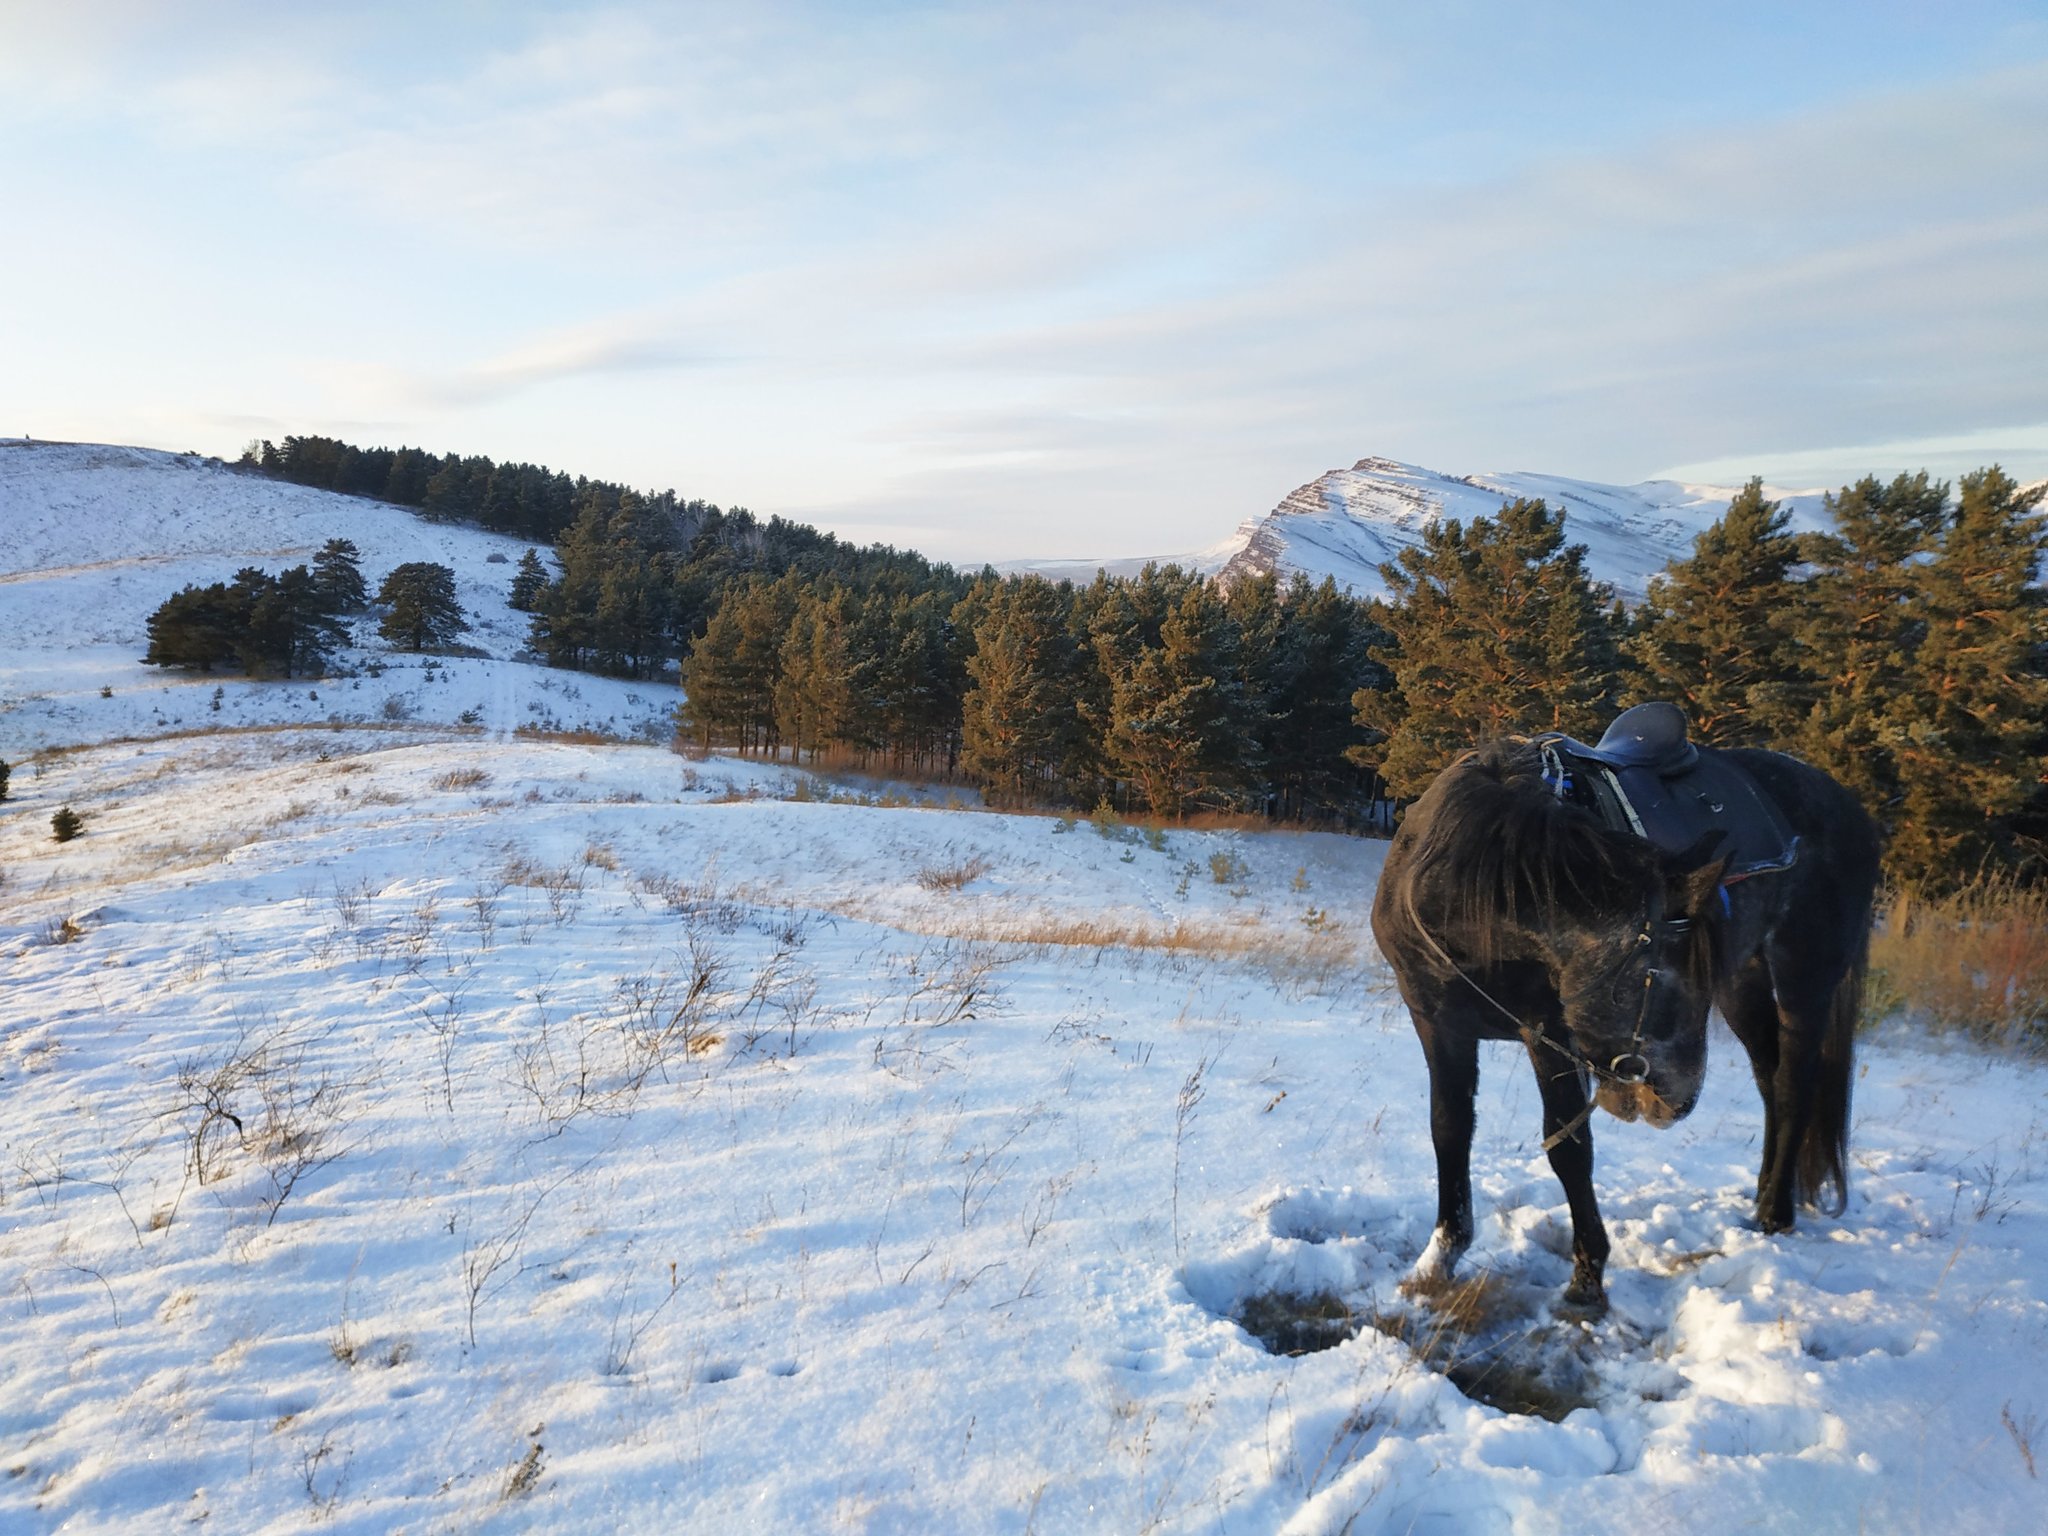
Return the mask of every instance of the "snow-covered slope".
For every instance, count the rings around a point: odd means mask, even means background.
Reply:
[[[1333,470],[1292,492],[1270,511],[1247,518],[1230,538],[1192,555],[1169,558],[1226,580],[1245,574],[1303,574],[1316,582],[1327,576],[1362,596],[1384,595],[1378,567],[1421,540],[1423,530],[1440,517],[1470,519],[1497,514],[1505,500],[1538,496],[1565,515],[1567,539],[1587,546],[1589,571],[1630,602],[1643,597],[1650,579],[1671,559],[1689,555],[1694,537],[1723,513],[1736,490],[1656,480],[1625,488],[1533,472],[1455,477],[1381,458],[1364,458],[1349,469]],[[1032,569],[1054,577],[1090,578],[1099,563],[1113,572],[1135,571],[1145,560],[1019,562],[1006,569]],[[1819,527],[1821,491],[1770,491],[1789,506],[1796,528]]]
[[[0,1531],[291,1531],[1323,1533],[2038,1530],[2048,1423],[2048,1080],[2038,1066],[1891,1040],[1865,1043],[1850,1209],[1770,1238],[1748,1220],[1761,1116],[1741,1053],[1723,1034],[1700,1107],[1671,1131],[1600,1121],[1598,1183],[1614,1247],[1611,1317],[1587,1324],[1551,1311],[1570,1269],[1568,1211],[1540,1148],[1540,1103],[1518,1046],[1488,1046],[1475,1157],[1477,1332],[1444,1334],[1399,1288],[1430,1230],[1435,1198],[1423,1060],[1363,928],[1383,844],[1323,834],[1192,832],[1110,838],[1050,819],[796,798],[787,772],[645,749],[316,729],[134,744],[43,756],[0,809],[0,1174]],[[1332,1298],[1349,1339],[1297,1358],[1271,1353],[1236,1319],[1273,1296]],[[1489,1407],[1380,1327],[1514,1380],[1548,1382],[1560,1421]],[[59,803],[85,815],[85,835],[58,846],[46,829]]]
[[[511,659],[523,629],[501,600],[517,545],[168,454],[0,444],[0,753],[15,763],[0,830],[0,1531],[615,1530],[1277,1533],[2030,1530],[2048,1432],[2048,1080],[2038,1065],[1879,1036],[1863,1046],[1849,1210],[1769,1238],[1749,1223],[1761,1113],[1738,1051],[1723,1034],[1700,1107],[1671,1131],[1600,1122],[1599,1186],[1614,1248],[1611,1316],[1591,1324],[1552,1311],[1569,1269],[1569,1215],[1540,1147],[1540,1106],[1519,1047],[1490,1047],[1473,1168],[1479,1222],[1463,1323],[1403,1294],[1436,1200],[1423,1061],[1364,923],[1385,845],[1328,834],[1133,829],[956,810],[949,791],[857,793],[779,767],[506,735],[531,718],[658,731],[673,692],[548,672]],[[454,566],[486,655],[427,666],[365,646],[318,684],[169,679],[137,665],[145,614],[177,585],[298,562],[334,535],[355,539],[371,577],[408,558]],[[1252,1326],[1259,1308],[1333,1323],[1313,1354],[1270,1353]],[[52,840],[59,806],[84,817],[82,836]],[[1551,1418],[1499,1406],[1538,1391]]]
[[[477,530],[433,524],[404,508],[268,480],[203,457],[121,447],[0,439],[0,757],[43,746],[244,723],[413,720],[450,723],[464,717],[501,732],[529,723],[631,735],[661,733],[678,696],[673,688],[558,673],[512,660],[523,647],[528,620],[507,605],[510,578],[524,544]],[[401,562],[426,561],[450,566],[473,629],[462,641],[483,656],[424,660],[387,650],[367,620],[354,625],[359,645],[337,658],[336,677],[271,683],[142,667],[148,614],[181,586],[225,580],[248,564],[275,571],[304,562],[335,536],[354,541],[370,588]]]

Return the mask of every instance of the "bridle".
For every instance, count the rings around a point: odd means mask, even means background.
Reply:
[[[1648,1080],[1649,1064],[1642,1050],[1644,1032],[1665,956],[1658,953],[1660,934],[1664,944],[1690,940],[1694,921],[1687,916],[1665,917],[1663,891],[1655,890],[1645,910],[1635,944],[1652,952],[1628,1049],[1616,1054],[1604,1068],[1568,1039],[1549,1034],[1540,1022],[1531,1024],[1480,985],[1448,953],[1411,909],[1410,916],[1416,929],[1443,964],[1472,991],[1512,1023],[1525,1042],[1543,1045],[1569,1060],[1577,1070],[1587,1101],[1583,1110],[1541,1144],[1545,1154],[1573,1136],[1588,1121],[1595,1106],[1591,1085],[1595,1079],[1627,1087],[1639,1086]]]

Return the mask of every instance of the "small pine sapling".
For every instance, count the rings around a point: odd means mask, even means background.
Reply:
[[[54,840],[61,843],[70,841],[82,831],[84,823],[82,818],[68,806],[63,806],[52,815],[51,823]]]

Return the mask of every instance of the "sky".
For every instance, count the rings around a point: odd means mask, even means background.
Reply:
[[[1213,543],[1324,471],[1376,454],[1456,474],[1526,470],[1623,483],[1658,477],[1811,486],[1923,467],[1945,476],[1997,461],[2023,480],[2048,475],[2048,4],[1718,4],[828,4],[664,5],[0,3],[0,433],[236,454],[249,439],[311,433],[519,460],[782,515],[960,560],[1176,554]]]

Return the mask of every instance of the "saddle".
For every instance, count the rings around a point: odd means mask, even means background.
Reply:
[[[1619,714],[1596,745],[1588,746],[1558,732],[1534,738],[1543,759],[1545,781],[1560,798],[1590,808],[1610,828],[1644,838],[1665,853],[1678,854],[1693,848],[1703,837],[1719,834],[1718,851],[1727,856],[1724,886],[1758,874],[1791,868],[1798,858],[1799,842],[1776,807],[1749,776],[1722,752],[1690,742],[1684,712],[1662,701],[1639,704]]]

